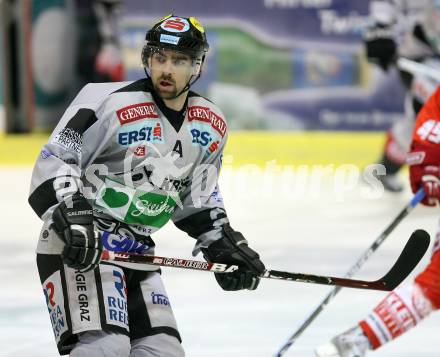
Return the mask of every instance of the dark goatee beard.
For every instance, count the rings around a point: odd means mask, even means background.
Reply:
[[[175,82],[168,78],[161,77],[157,82],[161,82],[159,81],[164,80],[171,82],[172,84],[173,82],[174,90],[170,92],[165,92],[161,91],[157,85],[153,83],[154,88],[157,94],[158,93],[162,99],[173,99],[177,96],[178,92],[176,87]]]
[[[156,88],[156,92],[159,94],[162,99],[174,99],[177,95],[177,91],[176,89],[171,92],[163,92]]]

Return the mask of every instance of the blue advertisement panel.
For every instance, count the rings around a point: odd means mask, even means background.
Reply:
[[[234,0],[213,1],[199,0],[173,1],[154,0],[146,2],[130,0],[124,2],[123,42],[129,80],[143,76],[139,55],[144,39],[146,30],[160,18],[170,13],[185,16],[196,16],[206,28],[210,47],[203,75],[194,88],[221,106],[233,128],[246,129],[349,130],[384,130],[402,115],[404,90],[395,71],[384,73],[374,66],[367,63],[362,42],[362,31],[368,23],[368,0],[258,0],[242,2]]]
[[[193,88],[213,100],[224,110],[232,127],[237,129],[356,130],[383,130],[403,114],[403,90],[396,72],[384,73],[374,66],[367,63],[362,42],[362,33],[369,20],[368,13],[369,0],[257,0],[247,1],[225,0],[221,1],[205,0],[151,0],[147,1],[125,0],[122,5],[121,32],[127,79],[132,80],[144,76],[140,55],[146,32],[157,20],[170,13],[186,16],[196,16],[206,28],[210,47],[205,63],[203,75]],[[64,64],[49,75],[35,67],[34,74],[36,108],[43,110],[41,117],[58,119],[59,115],[52,113],[54,107],[57,112],[65,107],[65,90],[49,92],[41,85],[56,77],[52,82],[60,86],[67,80],[71,61],[50,61]],[[54,16],[54,11],[47,11],[47,17],[38,16],[41,3],[35,1],[33,15],[33,40],[37,41],[40,29],[46,29],[43,19]],[[43,3],[48,10],[65,2],[60,0],[51,0]],[[40,51],[33,51],[34,61],[45,51],[43,46],[33,46]],[[51,21],[45,21],[51,26],[57,26]],[[38,61],[43,65],[47,65],[47,61]],[[2,95],[0,88],[0,103]]]
[[[369,21],[368,14],[369,0],[255,0],[247,1],[225,0],[220,1],[206,0],[124,0],[121,14],[121,35],[127,79],[134,80],[144,76],[140,55],[147,29],[165,15],[172,13],[184,16],[196,16],[206,28],[210,48],[201,77],[193,89],[213,100],[223,109],[233,129],[358,130],[384,130],[403,114],[403,90],[395,69],[385,73],[366,61],[361,35]],[[33,57],[38,66],[34,65],[34,85],[37,116],[55,122],[67,104],[68,92],[63,86],[73,75],[73,62],[69,42],[62,40],[60,28],[69,22],[62,20],[70,16],[59,10],[67,0],[50,0],[43,2],[33,2],[33,43],[43,42],[65,56],[52,56],[50,61],[45,61],[46,46],[34,45]],[[0,87],[0,104],[2,100],[2,91]],[[53,34],[49,41],[46,34]],[[59,31],[47,31],[54,28]]]

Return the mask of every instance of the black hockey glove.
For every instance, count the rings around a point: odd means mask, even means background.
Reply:
[[[364,36],[364,40],[367,58],[371,61],[377,63],[385,72],[393,64],[396,58],[397,48],[392,27],[386,25],[376,24],[376,25],[366,29]]]
[[[93,269],[99,264],[103,248],[100,234],[94,230],[93,221],[93,214],[92,207],[82,195],[77,193],[71,197],[71,201],[61,203],[53,212],[53,227],[65,244],[62,254],[62,258],[65,264],[70,267],[85,272]]]
[[[238,265],[239,269],[231,273],[215,273],[215,277],[219,285],[225,290],[231,291],[245,289],[253,290],[257,288],[260,280],[260,275],[265,271],[265,267],[259,258],[259,256],[255,251],[248,247],[248,242],[241,233],[233,230],[229,225],[224,225],[223,230],[224,237],[212,243],[206,248],[202,248],[203,255],[208,262]]]

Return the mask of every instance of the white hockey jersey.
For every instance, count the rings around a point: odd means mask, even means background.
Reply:
[[[115,226],[121,227],[123,234],[133,233],[135,239],[147,238],[171,220],[181,229],[197,240],[194,254],[221,236],[221,226],[228,221],[217,183],[223,149],[227,139],[227,125],[223,115],[216,105],[193,92],[189,92],[187,102],[181,112],[170,110],[154,92],[149,78],[132,82],[90,84],[86,85],[67,109],[38,158],[33,172],[29,200],[31,207],[45,222],[39,240],[47,240],[52,212],[58,203],[80,190],[92,205],[98,226],[103,231],[114,231]],[[39,244],[38,253],[54,253],[59,251],[59,247],[51,248],[51,243]]]

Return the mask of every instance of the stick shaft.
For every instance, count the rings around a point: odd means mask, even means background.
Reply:
[[[130,253],[119,253],[108,251],[103,251],[102,260],[130,263],[143,264],[165,267],[169,267],[187,269],[212,272],[217,273],[228,273],[237,270],[239,266],[225,264],[215,263],[177,258],[156,256]],[[310,274],[280,271],[267,269],[261,276],[261,278],[273,279],[298,282],[346,287],[362,289],[384,290],[386,291],[390,290],[384,282],[378,281],[367,281],[327,276],[322,276]]]
[[[389,291],[393,289],[408,276],[421,259],[429,246],[429,234],[422,230],[418,230],[413,232],[397,260],[389,271],[380,279],[376,281],[367,281],[345,278],[326,276],[320,276],[311,274],[288,272],[267,269],[259,276],[262,278],[274,279],[317,284],[322,284],[364,289],[384,290]],[[236,265],[232,265],[191,260],[178,258],[162,257],[143,254],[129,253],[120,253],[108,251],[104,251],[102,255],[102,260],[162,266],[214,272],[215,273],[230,273],[240,268]]]
[[[191,260],[178,258],[165,257],[142,254],[130,253],[119,253],[105,250],[102,255],[101,259],[107,261],[112,261],[129,263],[144,264],[165,267],[170,267],[194,270],[217,272],[231,272],[238,269],[239,266],[216,263],[207,263],[209,262]]]
[[[399,58],[397,62],[398,68],[414,75],[420,74],[429,77],[435,81],[440,82],[440,74],[438,73],[438,69],[428,65],[404,58]]]
[[[426,196],[422,188],[413,197],[411,200],[384,230],[348,271],[345,276],[349,278],[355,274],[369,258],[379,247],[395,228],[421,201]],[[289,347],[295,343],[298,338],[323,310],[328,304],[337,294],[341,290],[342,286],[335,286],[325,297],[299,327],[290,337],[282,347],[278,351],[276,355],[278,357],[282,356],[287,351]]]

